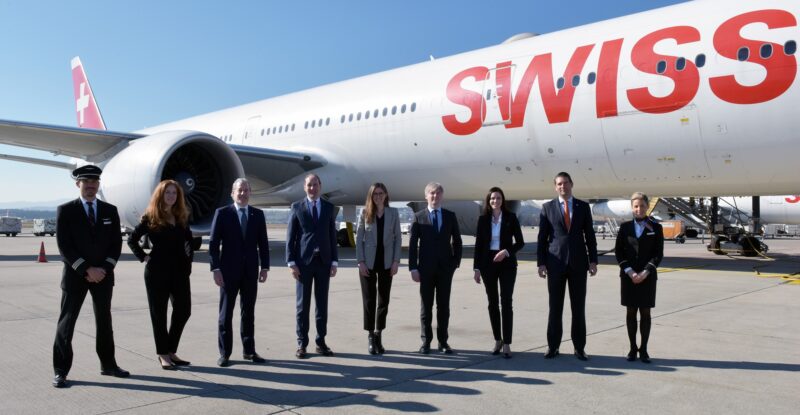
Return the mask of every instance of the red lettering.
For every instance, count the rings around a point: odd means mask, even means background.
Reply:
[[[510,68],[502,68],[497,70],[497,85],[502,118],[507,119],[510,99],[511,116],[510,121],[505,127],[510,128],[521,127],[524,122],[525,112],[532,85],[538,79],[539,90],[543,106],[548,120],[551,124],[569,121],[570,112],[575,90],[571,82],[571,77],[580,74],[594,45],[586,45],[576,49],[569,61],[566,69],[563,74],[565,81],[564,87],[557,91],[553,81],[552,57],[550,53],[534,56],[522,77],[516,96],[513,96],[510,90]],[[497,65],[508,67],[508,61]]]
[[[763,81],[757,85],[747,86],[739,84],[733,75],[714,77],[709,79],[710,86],[714,94],[722,100],[736,104],[754,104],[769,101],[783,94],[792,84],[795,78],[797,70],[797,64],[795,56],[788,56],[783,53],[781,45],[763,41],[745,39],[739,34],[744,26],[755,23],[764,23],[771,29],[797,26],[796,18],[790,13],[782,10],[760,10],[739,15],[732,18],[723,23],[716,31],[713,39],[714,47],[720,55],[736,60],[738,51],[742,47],[748,47],[750,52],[747,61],[763,66],[767,73]],[[773,52],[771,57],[765,58],[760,57],[760,48],[766,44],[772,45]]]
[[[468,78],[473,78],[479,81],[483,81],[486,77],[489,69],[485,67],[472,67],[460,72],[453,77],[448,84],[446,92],[447,98],[453,103],[467,107],[471,113],[469,119],[464,122],[460,122],[454,114],[443,116],[442,121],[445,128],[451,133],[457,135],[468,135],[478,131],[482,126],[485,115],[484,113],[483,117],[481,109],[484,103],[481,93],[462,88],[460,83]]]
[[[795,195],[792,197],[786,197],[785,200],[789,203],[796,203],[800,202],[800,195]]]
[[[633,106],[640,111],[655,114],[671,112],[681,108],[688,104],[695,96],[699,87],[699,74],[696,66],[692,61],[686,60],[684,69],[679,71],[676,67],[677,57],[661,55],[654,52],[654,46],[659,42],[666,39],[674,39],[678,45],[699,41],[701,37],[698,30],[689,26],[676,26],[659,30],[645,36],[634,45],[631,57],[634,66],[642,72],[661,75],[670,78],[674,83],[673,91],[665,97],[656,97],[652,95],[647,87],[631,89],[627,91],[628,99]],[[666,68],[662,74],[657,74],[657,65],[659,61],[666,61]]]
[[[596,98],[596,113],[598,118],[618,116],[617,93],[618,69],[623,39],[616,39],[610,41],[604,42],[600,53],[599,62],[597,73]]]

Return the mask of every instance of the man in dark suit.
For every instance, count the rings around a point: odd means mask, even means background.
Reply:
[[[296,330],[298,347],[295,354],[297,358],[305,358],[307,354],[311,293],[313,287],[316,307],[316,352],[324,356],[333,356],[333,352],[326,342],[328,310],[328,297],[330,278],[335,277],[338,265],[338,258],[334,206],[329,202],[321,199],[321,180],[318,175],[311,173],[305,177],[304,186],[307,197],[292,204],[287,230],[286,245],[286,260],[296,281]]]
[[[577,358],[584,361],[589,359],[584,349],[586,341],[585,306],[585,299],[587,283],[587,270],[592,277],[597,273],[597,254],[596,241],[590,208],[586,202],[577,199],[572,196],[573,181],[567,172],[561,172],[556,175],[554,182],[558,197],[544,204],[540,216],[537,253],[538,274],[542,278],[547,278],[549,298],[549,315],[547,332],[548,348],[544,358],[550,359],[558,356],[562,333],[562,314],[565,291],[568,284],[572,316],[571,336]]]
[[[438,351],[452,355],[452,349],[448,343],[449,305],[453,274],[460,265],[462,254],[462,242],[456,217],[452,211],[440,208],[443,198],[443,188],[440,183],[430,182],[425,189],[425,197],[428,204],[427,208],[415,213],[415,219],[410,230],[409,255],[409,268],[412,279],[420,284],[421,306],[421,332],[422,344],[419,351],[424,354],[429,353],[433,336],[432,325],[432,309],[435,298],[437,306],[437,329]]]
[[[101,364],[101,375],[128,377],[130,373],[117,366],[111,316],[111,301],[114,282],[114,269],[120,256],[122,243],[119,216],[116,207],[97,199],[101,169],[90,164],[76,169],[71,173],[80,191],[80,198],[57,207],[57,244],[64,263],[61,284],[62,294],[61,307],[53,349],[53,361],[55,376],[52,382],[53,386],[60,388],[67,386],[67,376],[72,366],[73,354],[71,342],[78,316],[87,292],[91,293],[96,325],[96,348]]]
[[[210,265],[216,285],[220,287],[220,296],[218,344],[220,356],[217,362],[221,368],[230,365],[229,358],[232,352],[232,319],[237,296],[240,296],[241,317],[240,328],[243,347],[243,359],[262,364],[265,360],[255,351],[254,330],[254,311],[257,295],[258,284],[267,280],[270,263],[265,216],[262,210],[248,206],[251,189],[248,180],[240,178],[233,183],[231,196],[234,204],[217,209],[212,222],[209,244]]]

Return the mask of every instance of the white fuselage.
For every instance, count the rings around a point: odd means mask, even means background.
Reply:
[[[388,186],[393,200],[421,200],[426,182],[442,182],[447,199],[479,200],[491,186],[502,186],[509,200],[553,197],[553,176],[561,170],[571,173],[577,197],[625,197],[635,190],[658,196],[787,194],[800,192],[797,156],[800,152],[800,88],[796,83],[797,56],[783,53],[787,42],[800,40],[800,1],[782,0],[728,2],[711,0],[690,2],[550,34],[546,34],[248,104],[139,131],[143,134],[182,129],[202,131],[234,144],[313,154],[327,163],[317,171],[323,179],[323,191],[337,204],[361,204],[369,184],[379,180]],[[279,204],[260,189],[254,189],[254,204]],[[761,60],[756,45],[771,44],[771,56]],[[741,46],[750,46],[748,60],[738,61],[735,55]],[[283,196],[286,202],[303,195],[299,186],[297,192]],[[667,63],[664,73],[656,73],[660,61]],[[564,87],[558,90],[559,78],[564,78]]]

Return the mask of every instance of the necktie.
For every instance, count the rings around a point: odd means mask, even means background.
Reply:
[[[240,221],[242,234],[243,238],[246,237],[247,221],[248,221],[247,217],[246,208],[240,208]]]
[[[431,213],[431,222],[434,229],[437,233],[439,231],[438,216],[438,210],[433,210]]]
[[[312,206],[312,214],[313,222],[316,224],[318,222],[319,216],[316,206],[316,201],[313,201]]]
[[[564,205],[564,220],[567,231],[569,231],[571,226],[571,221],[569,207],[569,202],[565,200]]]
[[[93,202],[87,202],[88,210],[88,216],[89,222],[91,226],[95,226],[96,222],[96,218],[93,206]]]

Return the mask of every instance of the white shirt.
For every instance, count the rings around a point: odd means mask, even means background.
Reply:
[[[86,215],[89,216],[89,210],[88,201],[80,195],[80,200],[82,201],[83,207]],[[97,199],[96,199],[91,202],[92,203],[92,207],[95,219],[96,221],[97,219]]]
[[[432,219],[433,214],[434,210],[436,213],[437,227],[437,231],[441,231],[442,221],[441,208],[431,209],[433,208],[428,207],[429,217],[429,219]]]
[[[491,221],[492,219],[491,226],[491,239],[489,249],[494,250],[500,251],[500,235],[502,220],[502,212],[496,224],[492,215]]]
[[[249,215],[248,205],[239,205],[238,203],[234,202],[235,207],[237,211],[237,217],[239,221],[241,227],[242,217],[240,208],[241,209],[245,209],[245,215]]]

